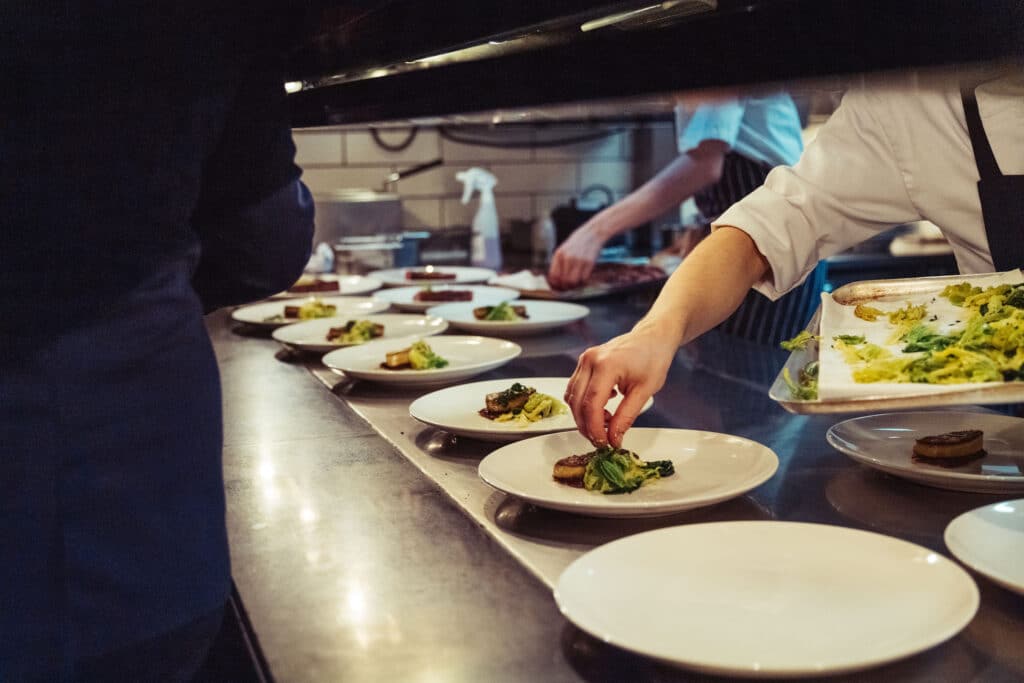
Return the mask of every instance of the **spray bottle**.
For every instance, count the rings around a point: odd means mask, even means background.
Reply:
[[[498,181],[490,172],[478,167],[473,167],[456,174],[456,179],[464,184],[462,203],[468,204],[475,190],[480,192],[480,204],[472,222],[471,253],[471,265],[489,268],[496,270],[501,269],[502,259],[499,238],[499,225],[493,192],[493,188]]]

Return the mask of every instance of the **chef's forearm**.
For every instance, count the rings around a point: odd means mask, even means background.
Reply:
[[[757,249],[752,239],[742,230],[725,226],[715,231],[687,256],[666,284],[647,315],[637,324],[637,328],[655,330],[665,337],[667,343],[678,345],[687,343],[720,323],[736,310],[753,284],[761,280],[769,270],[769,264]]]

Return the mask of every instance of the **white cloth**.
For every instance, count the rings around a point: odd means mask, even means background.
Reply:
[[[958,81],[954,76],[930,80],[910,74],[851,89],[795,166],[774,168],[763,186],[725,212],[711,227],[734,226],[748,233],[771,265],[769,278],[755,287],[774,300],[797,285],[812,271],[819,260],[846,249],[892,226],[924,219],[937,224],[950,242],[961,273],[979,273],[993,271],[977,190],[979,176],[967,130]],[[976,95],[983,124],[1002,174],[1024,174],[1024,68],[1010,67],[978,86]],[[1020,225],[1024,239],[1024,216]]]
[[[702,104],[694,108],[679,105],[675,110],[678,148],[681,154],[696,148],[702,141],[711,139],[724,141],[731,150],[748,158],[772,166],[793,164],[799,159],[803,146],[802,132],[797,109],[791,97],[784,92],[760,97],[747,97]]]

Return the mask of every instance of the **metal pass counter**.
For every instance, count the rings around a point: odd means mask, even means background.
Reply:
[[[221,367],[225,409],[224,469],[234,579],[271,674],[276,681],[679,681],[724,679],[675,668],[607,645],[579,630],[560,615],[550,591],[561,570],[579,555],[603,543],[647,529],[712,521],[777,520],[824,523],[875,531],[916,543],[948,556],[941,534],[951,519],[968,510],[1012,497],[962,493],[923,487],[860,467],[825,442],[825,432],[840,416],[791,416],[767,398],[767,388],[785,359],[783,352],[713,333],[680,350],[653,408],[638,419],[637,426],[701,429],[745,437],[772,447],[781,463],[774,477],[748,494],[717,505],[655,519],[596,519],[541,509],[494,491],[476,477],[477,464],[496,445],[455,437],[409,418],[408,404],[429,390],[405,390],[351,381],[322,368],[317,357],[293,355],[265,335],[238,328],[223,311],[207,319]],[[975,574],[982,605],[972,622],[954,639],[914,657],[831,681],[1007,681],[1024,679],[1024,599]],[[580,350],[627,330],[651,303],[649,292],[590,302],[591,316],[555,335],[518,338],[524,353],[510,364],[475,379],[570,375]]]

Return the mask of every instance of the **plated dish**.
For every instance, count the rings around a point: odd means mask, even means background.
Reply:
[[[518,298],[519,294],[516,290],[500,287],[493,287],[484,285],[434,284],[428,285],[384,289],[375,293],[373,297],[402,311],[423,312],[434,306],[451,302],[446,297],[458,296],[460,301],[467,301],[479,306],[493,305]]]
[[[1024,492],[1024,419],[991,413],[948,411],[887,413],[849,419],[832,426],[825,435],[829,444],[861,464],[918,483],[945,489],[984,493],[1011,493]],[[961,457],[944,461],[940,459],[915,457],[914,450],[916,443],[924,437],[962,431],[981,431],[984,455],[980,457]]]
[[[828,413],[934,407],[961,404],[1006,403],[1024,401],[1024,386],[1016,359],[1024,356],[1024,346],[1016,341],[1024,337],[1024,278],[1020,271],[983,275],[870,281],[848,284],[823,297],[823,303],[804,336],[808,343],[796,347],[770,390],[770,396],[792,413]]]
[[[387,362],[388,355],[411,347],[420,339],[416,337],[377,340],[363,345],[339,349],[325,355],[322,360],[323,364],[335,371],[360,380],[397,385],[432,385],[463,380],[502,366],[517,357],[521,352],[521,346],[505,340],[475,336],[445,335],[426,340],[433,353],[447,362],[442,366],[418,370],[410,368],[391,369],[381,366]]]
[[[272,298],[291,298],[317,296],[357,295],[374,291],[382,286],[382,282],[372,277],[360,275],[341,275],[330,273],[304,275],[289,289],[277,294]]]
[[[443,389],[421,397],[411,404],[409,410],[411,416],[423,423],[440,428],[457,435],[492,442],[511,442],[543,434],[577,429],[574,420],[569,410],[534,421],[525,422],[518,420],[497,421],[480,415],[487,396],[496,392],[501,392],[518,383],[560,400],[564,395],[569,378],[550,377],[546,378],[517,378],[481,381]],[[615,396],[608,404],[608,410],[613,412],[621,401],[621,396]],[[643,408],[644,412],[654,403],[650,398]]]
[[[1005,588],[1024,596],[1024,498],[996,503],[967,512],[955,518],[945,529],[944,538],[947,547],[961,562]]]
[[[764,445],[740,437],[703,431],[674,429],[634,428],[627,432],[623,445],[647,461],[671,460],[676,474],[627,494],[609,495],[565,485],[552,478],[555,462],[569,456],[593,451],[593,446],[578,432],[562,432],[534,437],[507,445],[491,453],[481,461],[478,471],[481,478],[494,488],[543,507],[599,517],[652,517],[666,515],[723,501],[743,494],[761,484],[772,476],[778,467],[777,455]]]
[[[376,279],[388,287],[403,287],[413,285],[440,284],[457,284],[485,283],[496,275],[495,271],[485,268],[461,266],[426,266],[387,269],[369,272],[368,277]]]
[[[589,314],[589,309],[583,305],[565,302],[549,301],[516,301],[510,303],[482,306],[472,302],[444,304],[427,309],[427,314],[445,318],[455,327],[472,333],[505,336],[528,335],[558,329],[584,318]]]
[[[448,325],[444,320],[434,317],[410,314],[374,314],[355,317],[316,319],[276,328],[272,334],[275,340],[287,346],[301,351],[318,352],[330,351],[343,346],[370,342],[353,339],[344,342],[340,339],[336,342],[328,341],[328,335],[337,336],[339,330],[351,323],[368,323],[381,326],[379,336],[385,339],[407,337],[414,335],[422,337],[439,334],[447,329]]]
[[[970,622],[979,606],[979,593],[971,577],[955,563],[923,547],[872,532],[818,524],[751,521],[676,526],[633,535],[596,548],[576,560],[560,576],[553,595],[562,613],[580,628],[607,643],[663,661],[704,672],[747,677],[816,676],[861,670],[915,654],[951,638]]]
[[[300,307],[313,299],[317,299],[327,306],[333,306],[334,310],[328,317],[361,317],[388,309],[388,303],[367,297],[307,297],[303,299],[296,298],[285,301],[278,299],[239,307],[232,312],[231,316],[233,320],[258,327],[271,329],[303,321],[301,317],[285,316],[286,309]]]

